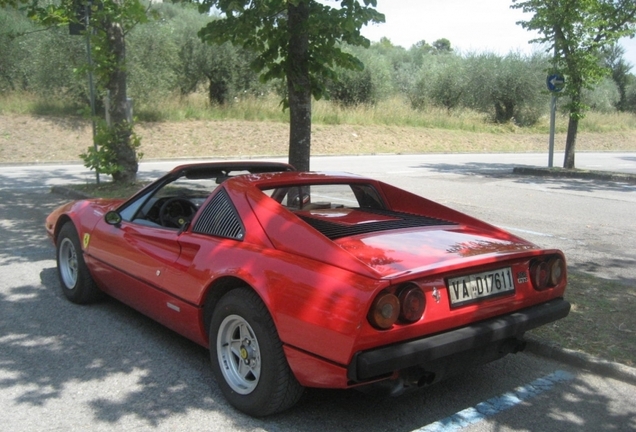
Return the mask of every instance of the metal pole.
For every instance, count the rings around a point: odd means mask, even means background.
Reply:
[[[556,111],[557,97],[553,94],[551,98],[550,115],[550,125],[549,148],[549,154],[548,167],[553,168],[554,150],[555,129],[556,115]]]
[[[549,149],[549,154],[548,167],[551,168],[553,167],[554,148],[555,123],[556,119],[556,97],[554,93],[552,93],[550,111],[550,126]],[[558,55],[557,41],[557,26],[555,25],[553,29],[554,31],[554,43],[553,58],[554,66],[556,67]]]
[[[92,61],[89,24],[90,24],[89,14],[89,10],[91,3],[89,0],[85,5],[85,17],[86,45],[89,70],[88,73],[90,98],[92,126],[93,146],[96,153],[98,150],[96,139],[96,124],[95,120],[96,116],[95,99],[95,93],[93,79],[93,66]],[[96,176],[96,182],[98,186],[100,182],[99,166],[95,166]]]

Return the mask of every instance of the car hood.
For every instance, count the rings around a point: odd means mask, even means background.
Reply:
[[[476,230],[466,226],[451,226],[453,227],[415,228],[378,232],[338,239],[334,240],[340,247],[384,277],[391,277],[407,273],[449,270],[460,265],[464,267],[471,262],[475,264],[501,260],[503,256],[539,249],[536,245],[500,231],[490,233]]]
[[[102,217],[106,212],[115,208],[124,201],[121,199],[88,199],[69,202],[60,206],[52,211],[47,217],[45,223],[45,227],[49,236],[54,237],[56,227],[60,218],[64,215],[71,217],[75,222],[77,228],[81,230],[86,229],[90,230],[94,226],[98,219]]]

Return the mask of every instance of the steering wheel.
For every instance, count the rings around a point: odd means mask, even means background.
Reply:
[[[171,227],[182,228],[185,224],[191,220],[192,216],[196,213],[197,209],[196,205],[187,199],[178,197],[174,197],[167,200],[162,204],[159,213],[159,218],[162,226],[167,227]]]

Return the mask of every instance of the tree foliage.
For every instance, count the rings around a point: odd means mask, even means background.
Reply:
[[[534,15],[530,20],[518,22],[523,28],[540,32],[541,36],[531,42],[546,44],[547,51],[554,53],[550,72],[563,74],[568,82],[563,93],[568,99],[569,121],[564,164],[564,168],[575,168],[575,149],[578,124],[588,107],[583,103],[583,91],[599,83],[608,72],[608,68],[599,60],[602,50],[615,44],[621,37],[633,36],[636,30],[636,1],[628,0],[513,0],[513,7]]]
[[[319,100],[326,91],[325,82],[337,80],[336,68],[353,69],[362,69],[363,65],[357,58],[341,48],[344,43],[355,46],[369,46],[370,42],[360,34],[361,27],[370,22],[384,22],[384,16],[375,10],[376,0],[333,0],[340,7],[332,7],[314,0],[203,0],[198,9],[203,13],[208,13],[213,7],[220,11],[224,18],[209,23],[199,33],[203,40],[219,44],[230,42],[257,54],[251,66],[260,73],[263,81],[278,79],[286,81],[287,91],[282,104],[290,109],[290,133],[289,162],[303,171],[309,169],[311,123],[311,96]]]
[[[33,31],[33,25],[24,19],[20,12],[12,7],[7,6],[0,12],[0,91],[13,91],[26,90],[29,85],[29,79],[33,68],[26,68],[29,56],[29,44],[27,39],[17,39],[14,35],[22,33],[28,33]]]

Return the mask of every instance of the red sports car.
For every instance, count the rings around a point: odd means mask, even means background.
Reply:
[[[566,283],[566,265],[562,251],[545,249],[488,224],[424,198],[376,180],[343,173],[296,172],[287,164],[256,162],[195,163],[178,167],[126,200],[100,199],[77,201],[56,209],[46,220],[46,230],[56,245],[58,272],[64,294],[71,302],[89,303],[109,294],[210,350],[213,370],[222,392],[233,406],[251,415],[262,416],[285,410],[298,401],[305,387],[340,388],[380,388],[392,394],[434,383],[450,373],[524,349],[523,332],[567,316],[571,305],[563,299]]]

